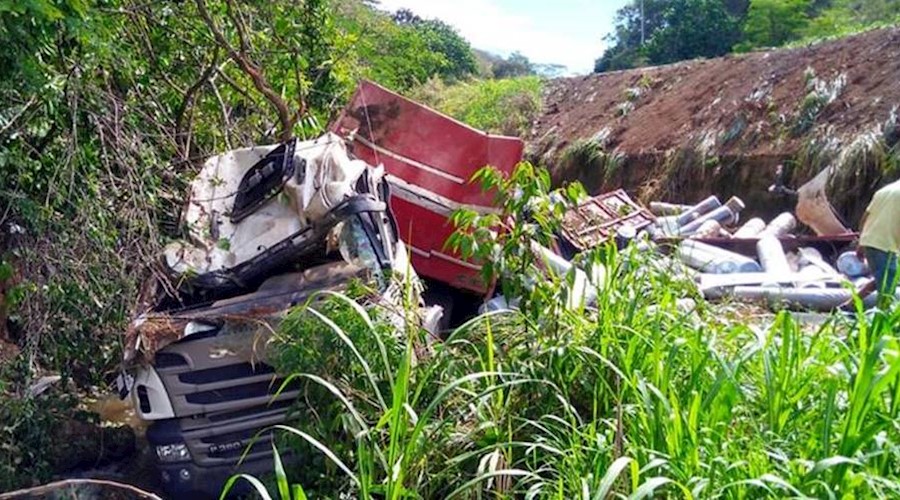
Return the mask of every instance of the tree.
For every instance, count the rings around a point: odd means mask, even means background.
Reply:
[[[441,76],[456,79],[471,75],[477,72],[477,63],[470,44],[451,26],[437,19],[423,19],[408,9],[400,9],[393,14],[393,19],[398,25],[410,28],[421,36],[429,50],[444,55],[447,64],[440,71]]]
[[[373,79],[395,90],[407,90],[435,76],[451,80],[465,77],[477,72],[477,63],[470,45],[450,26],[438,20],[424,19],[409,10],[402,9],[391,15],[367,6],[357,1],[345,1],[337,4],[338,10],[337,23],[352,41],[353,47],[348,49],[356,58],[356,64],[361,76]]]
[[[847,32],[852,32],[874,24],[900,22],[900,0],[832,0],[825,3],[824,8],[813,17],[804,31],[804,36],[812,38],[819,38]]]
[[[740,17],[747,7],[747,0],[645,0],[641,2],[637,0],[617,11],[615,33],[606,39],[612,44],[595,63],[595,72],[625,69],[650,64],[661,64],[698,57],[713,57],[728,53],[740,39]]]
[[[534,74],[535,73],[534,66],[527,57],[518,52],[513,52],[508,58],[499,60],[492,65],[492,71],[494,78],[509,78]]]
[[[626,69],[644,65],[648,62],[642,52],[642,19],[641,0],[633,1],[617,11],[615,21],[615,32],[607,36],[606,40],[609,45],[600,58],[595,61],[594,72],[601,72]],[[643,0],[643,31],[645,35],[653,33],[666,24],[664,16],[667,0]]]
[[[761,47],[770,47],[779,46],[800,36],[809,23],[809,14],[812,8],[812,0],[752,0],[750,6],[744,28],[746,42],[744,46]]]
[[[729,14],[724,3],[720,0],[672,0],[664,13],[665,25],[654,32],[646,44],[645,51],[648,60],[654,64],[662,64],[699,57],[716,57],[728,53],[741,38],[740,25],[738,19]]]

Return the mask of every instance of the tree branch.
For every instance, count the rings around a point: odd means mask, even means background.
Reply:
[[[28,112],[38,103],[37,96],[32,96],[23,106],[21,110],[9,119],[0,129],[0,141],[4,137],[9,129],[23,116]]]
[[[143,490],[131,485],[108,480],[90,479],[67,479],[31,488],[28,488],[4,493],[0,493],[0,500],[5,500],[17,498],[28,498],[45,495],[55,490],[73,486],[88,484],[107,486],[128,490],[138,498],[142,498],[154,500],[162,500],[159,496]]]
[[[196,0],[198,11],[219,45],[225,49],[231,58],[251,79],[256,89],[263,94],[276,110],[278,115],[281,127],[280,139],[285,142],[292,137],[293,127],[295,123],[295,118],[290,111],[289,107],[282,97],[272,89],[263,75],[258,65],[251,60],[249,54],[243,50],[239,51],[232,47],[209,14],[204,0]],[[235,15],[231,18],[237,23],[236,28],[239,34],[243,33],[244,28]],[[247,42],[242,40],[242,44]]]
[[[182,151],[182,157],[186,158],[190,156],[184,132],[184,119],[188,110],[193,104],[197,93],[209,80],[217,68],[219,55],[218,46],[214,51],[211,61],[201,74],[197,81],[191,85],[184,94],[183,98],[176,112],[175,125],[175,134],[176,142]]]
[[[235,25],[242,54],[250,54],[251,48],[244,30],[243,18],[240,15],[240,13],[232,0],[226,0],[227,13],[233,24]]]

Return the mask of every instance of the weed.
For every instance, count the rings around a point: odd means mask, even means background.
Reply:
[[[74,395],[52,390],[37,397],[28,394],[25,388],[30,371],[25,358],[20,356],[10,361],[0,361],[0,490],[7,491],[38,481],[46,481],[51,478],[59,461],[60,445],[55,442],[54,429],[58,428],[63,419],[72,418],[77,402]]]
[[[898,106],[894,106],[891,110],[889,116],[882,127],[882,133],[885,143],[888,148],[894,148],[900,141],[900,119],[898,119]]]
[[[558,171],[558,175],[564,178],[579,178],[586,184],[593,187],[609,183],[624,163],[624,156],[617,151],[607,152],[604,145],[609,133],[602,130],[595,137],[577,140],[565,148],[560,156],[560,163]]]
[[[449,115],[464,122],[469,125],[489,132],[523,136],[527,133],[541,109],[541,97],[542,81],[537,77],[528,76],[518,78],[464,82],[448,86],[441,84],[434,90],[436,84],[432,83],[413,91],[415,97],[424,98],[424,102]]]
[[[633,101],[626,100],[625,102],[619,103],[616,107],[616,115],[620,117],[625,117],[631,113],[635,109],[635,105]]]
[[[796,136],[802,135],[812,128],[820,114],[841,95],[847,83],[847,75],[842,73],[830,81],[818,78],[812,68],[807,68],[804,74],[806,83],[807,93],[802,102],[795,118],[792,133]]]
[[[624,94],[626,101],[633,103],[639,99],[642,96],[644,89],[640,87],[633,87],[625,89]]]
[[[538,258],[528,253],[527,235],[548,243],[564,209],[578,199],[579,189],[550,192],[548,174],[525,164],[508,180],[486,169],[477,178],[497,193],[501,213],[486,219],[460,212],[456,247],[482,259],[503,292],[520,299],[518,310],[488,313],[460,327],[423,357],[414,355],[423,336],[411,317],[398,329],[383,325],[376,308],[369,311],[347,298],[335,295],[328,316],[303,307],[282,327],[285,340],[277,349],[306,349],[294,344],[328,337],[344,370],[318,372],[314,363],[296,377],[321,390],[321,397],[308,402],[331,427],[307,421],[280,430],[298,437],[329,462],[337,483],[303,483],[304,491],[364,498],[609,498],[613,497],[734,498],[812,497],[817,498],[893,497],[900,493],[898,418],[900,414],[900,364],[896,329],[900,322],[900,309],[884,310],[834,317],[816,329],[802,326],[786,311],[765,324],[749,325],[726,305],[681,305],[684,297],[697,297],[697,290],[667,259],[633,246],[620,251],[607,244],[576,258],[598,292],[591,304],[572,304],[567,299],[572,279],[547,273]],[[283,492],[288,472],[276,472]]]

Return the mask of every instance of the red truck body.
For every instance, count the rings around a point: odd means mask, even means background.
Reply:
[[[483,212],[492,210],[492,198],[469,180],[479,168],[490,165],[504,172],[511,172],[522,157],[524,145],[520,139],[489,134],[471,127],[368,81],[362,81],[342,114],[331,124],[331,131],[352,139],[353,154],[373,165],[383,164],[392,187],[391,208],[398,222],[400,236],[410,248],[413,266],[419,275],[465,290],[483,292],[486,287],[479,274],[480,267],[464,260],[445,247],[445,242],[455,229],[448,219],[454,210],[464,207]]]

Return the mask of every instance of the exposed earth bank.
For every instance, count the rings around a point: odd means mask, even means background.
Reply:
[[[550,167],[556,181],[580,179],[591,193],[622,186],[646,202],[653,198],[692,203],[712,192],[724,197],[736,194],[744,198],[753,213],[768,215],[791,206],[791,200],[777,198],[767,192],[777,165],[785,165],[787,185],[799,186],[829,165],[836,169],[828,190],[830,198],[847,223],[856,224],[873,190],[900,175],[898,111],[900,104],[900,29],[892,28],[804,47],[686,62],[665,66],[553,80],[545,88],[543,110],[527,138],[529,159]]]

